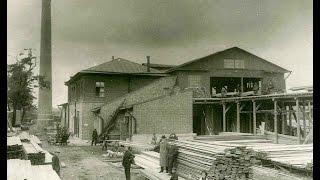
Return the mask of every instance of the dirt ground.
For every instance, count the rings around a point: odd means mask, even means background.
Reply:
[[[61,162],[63,162],[67,167],[62,167],[60,172],[62,180],[125,180],[124,169],[120,166],[115,166],[114,163],[106,162],[107,158],[102,156],[103,153],[100,146],[55,146],[44,143],[42,148],[52,152],[57,151],[61,152],[58,155]],[[131,180],[142,180],[145,178],[139,177],[137,169],[131,169]]]

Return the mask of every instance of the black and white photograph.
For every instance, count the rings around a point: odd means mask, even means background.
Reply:
[[[77,0],[7,0],[7,180],[298,180],[313,180],[313,0]]]

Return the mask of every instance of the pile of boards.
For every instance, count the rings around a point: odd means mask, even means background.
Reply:
[[[194,141],[200,143],[211,144],[228,147],[234,147],[245,146],[257,152],[256,158],[275,165],[288,168],[293,169],[309,172],[313,170],[312,162],[313,158],[313,144],[303,144],[299,145],[289,144],[274,144],[271,140],[267,140],[264,136],[254,136],[249,134],[241,133],[225,133],[221,135],[211,136],[200,136],[196,137]]]
[[[7,159],[23,159],[25,158],[25,154],[23,148],[22,143],[19,137],[15,136],[11,136],[13,137],[7,137]]]
[[[149,144],[145,143],[135,142],[124,141],[120,141],[119,144],[120,145],[127,147],[131,147],[136,151],[140,152],[145,151],[149,151],[154,149],[154,145]]]
[[[54,170],[53,170],[51,165],[31,165],[31,164],[30,160],[10,159],[11,160],[7,160],[7,180],[25,180],[23,179],[32,180],[41,180],[39,179],[48,180],[60,180],[60,178]]]
[[[170,175],[166,173],[159,173],[160,169],[160,166],[159,161],[160,157],[159,153],[151,151],[144,151],[137,155],[136,155],[134,160],[136,165],[144,169],[142,169],[140,170],[140,174],[145,177],[151,180],[168,180],[170,179]],[[179,176],[179,180],[184,180],[184,178],[180,178]]]
[[[30,160],[32,165],[36,165],[49,164],[52,162],[52,155],[40,147],[41,142],[36,136],[28,134],[27,132],[21,132],[20,134],[16,134],[13,136],[7,137],[7,159],[26,159]]]
[[[43,150],[39,145],[32,141],[28,142],[23,142],[23,148],[27,157],[28,160],[30,160],[32,165],[38,165],[45,164],[45,152]]]
[[[179,147],[179,152],[177,162],[177,169],[178,175],[187,179],[199,179],[201,175],[202,171],[207,171],[209,179],[252,179],[253,176],[252,171],[252,166],[257,163],[256,157],[257,153],[245,147],[230,147],[217,144],[213,144],[194,141],[190,140],[191,141],[176,141],[175,144]]]

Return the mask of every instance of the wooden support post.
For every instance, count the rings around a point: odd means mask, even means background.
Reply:
[[[243,88],[244,90],[243,85],[244,87],[243,81],[243,77],[241,77],[241,95],[243,92]]]
[[[236,102],[237,112],[237,118],[236,116],[237,120],[236,118],[237,122],[236,121],[237,124],[237,132],[240,133],[240,103],[238,102]]]
[[[291,109],[288,105],[289,115],[288,114],[289,125],[289,135],[292,135],[292,114]]]
[[[300,113],[299,108],[299,100],[300,99],[296,98],[296,115],[297,133],[298,144],[301,144],[301,136],[300,127],[301,129],[300,124],[300,115],[299,111]]]
[[[287,125],[286,121],[285,112],[285,107],[283,102],[282,104],[282,108],[281,106],[282,113],[281,111],[282,118],[281,116],[282,126],[282,134],[287,134],[285,133],[286,127],[286,123]]]
[[[225,103],[222,103],[223,109],[223,132],[226,132],[226,107]]]
[[[278,144],[278,124],[277,120],[278,122],[277,117],[277,102],[278,101],[274,100],[274,113],[273,111],[274,117],[274,131],[275,139],[275,143]]]
[[[306,111],[305,113],[306,110],[304,102],[302,108],[303,122],[303,137],[305,138],[307,134],[306,131]]]
[[[310,131],[312,123],[312,117],[311,104],[309,100],[308,102],[308,106],[309,114],[308,112],[309,118],[309,122],[308,120],[309,124],[308,122],[309,127],[309,131]]]
[[[256,103],[257,102],[253,101],[253,134],[256,135]]]

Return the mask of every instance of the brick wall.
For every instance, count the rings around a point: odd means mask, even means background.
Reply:
[[[168,96],[163,98],[141,104],[135,105],[133,108],[133,115],[137,120],[137,134],[148,134],[155,133],[159,134],[178,133],[192,133],[193,129],[192,120],[192,92],[185,92],[174,95]]]

